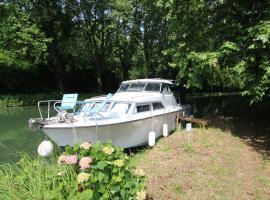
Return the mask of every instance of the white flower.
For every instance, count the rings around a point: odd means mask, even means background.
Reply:
[[[145,200],[146,198],[146,192],[144,191],[140,191],[136,193],[136,200]]]
[[[114,148],[112,147],[104,147],[103,150],[106,154],[110,155],[114,152]]]
[[[92,147],[91,143],[85,142],[86,143],[82,143],[80,146],[80,148],[87,150],[88,150]]]
[[[114,165],[119,166],[117,167],[122,167],[124,163],[123,160],[119,159],[114,161]]]
[[[89,178],[89,174],[88,173],[80,172],[82,173],[78,174],[77,179],[78,183],[82,183],[87,181]]]
[[[145,173],[143,169],[136,169],[134,173],[136,176],[145,176]]]

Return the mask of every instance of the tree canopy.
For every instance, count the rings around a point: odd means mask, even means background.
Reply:
[[[235,91],[241,91],[246,95],[250,96],[253,102],[259,101],[269,92],[270,80],[270,2],[266,0],[257,1],[253,0],[168,0],[83,0],[79,1],[67,0],[44,1],[40,0],[33,1],[29,0],[5,0],[0,5],[0,65],[6,69],[17,68],[26,68],[33,71],[34,66],[41,80],[45,74],[50,74],[51,90],[92,90],[97,89],[106,91],[122,80],[135,78],[158,77],[176,79],[178,84],[191,90],[208,91],[218,90]],[[6,84],[10,81],[6,81],[1,84]]]

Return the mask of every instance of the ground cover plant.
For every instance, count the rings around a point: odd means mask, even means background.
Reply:
[[[92,146],[90,143],[82,143],[84,144],[74,146],[74,148],[67,146],[62,154],[58,158],[54,157],[49,160],[41,158],[31,159],[28,155],[23,155],[20,161],[15,165],[11,165],[7,164],[0,167],[0,197],[4,199],[10,199],[14,200],[19,199],[97,199],[135,199],[142,200],[146,198],[145,177],[144,171],[129,166],[129,157],[124,153],[122,148],[112,146],[111,144],[104,144],[98,143]]]

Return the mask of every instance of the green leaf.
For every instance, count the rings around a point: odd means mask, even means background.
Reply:
[[[112,193],[115,193],[120,191],[120,186],[118,185],[114,185],[110,187]]]
[[[89,189],[85,190],[80,194],[81,199],[83,200],[87,200],[92,199],[93,195],[93,191]]]
[[[99,169],[104,170],[104,168],[108,165],[106,161],[100,161],[94,166],[92,166]]]
[[[105,175],[101,172],[98,173],[98,178],[99,182],[102,182],[104,178]]]

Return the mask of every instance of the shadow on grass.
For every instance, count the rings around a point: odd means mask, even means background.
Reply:
[[[194,116],[200,118],[207,118],[210,122],[210,126],[222,129],[223,130],[229,130],[233,135],[238,137],[242,139],[253,149],[269,159],[270,159],[270,97],[268,96],[266,97],[260,102],[250,105],[250,100],[246,98],[239,95],[232,95],[234,96],[213,97],[189,99],[190,102],[193,108]]]
[[[269,158],[270,160],[270,124],[268,120],[261,120],[257,121],[244,119],[236,119],[232,117],[217,116],[214,118],[210,119],[210,126],[212,127],[219,128],[224,131],[229,130],[233,135],[238,137],[244,140],[246,144],[248,144],[251,148],[259,153],[265,158],[266,155],[268,160]]]

